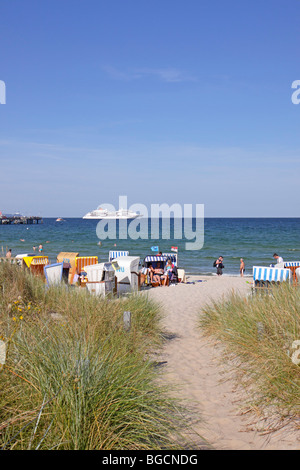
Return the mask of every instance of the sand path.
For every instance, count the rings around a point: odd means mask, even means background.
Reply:
[[[251,413],[245,414],[241,412],[245,406],[241,392],[236,390],[233,378],[220,363],[222,355],[222,348],[214,344],[212,340],[204,337],[197,325],[200,309],[212,299],[221,299],[223,295],[227,295],[233,289],[245,294],[249,291],[250,287],[245,278],[224,276],[220,277],[194,276],[188,280],[203,280],[194,284],[180,284],[173,287],[163,287],[153,288],[147,291],[149,297],[161,304],[164,315],[164,326],[168,338],[159,360],[163,365],[165,374],[165,380],[172,384],[178,384],[180,388],[175,391],[189,406],[193,419],[192,425],[196,433],[204,437],[214,449],[242,450],[299,449],[300,445],[299,435],[292,430],[286,429],[266,435],[261,435],[262,425],[253,424],[258,418]],[[195,440],[198,447],[203,446],[203,442],[199,438]]]

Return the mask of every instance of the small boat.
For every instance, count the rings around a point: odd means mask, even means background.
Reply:
[[[57,217],[56,222],[62,222],[65,220],[62,218],[58,218]]]
[[[128,219],[126,220],[134,219],[138,217],[141,217],[141,214],[129,210],[121,209],[120,209],[116,211],[109,211],[100,207],[97,208],[97,209],[90,212],[86,214],[83,218],[84,219],[102,219],[113,220]]]

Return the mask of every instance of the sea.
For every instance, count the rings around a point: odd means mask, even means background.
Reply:
[[[177,247],[179,267],[184,268],[187,274],[208,275],[216,275],[216,270],[213,266],[214,260],[222,255],[224,259],[223,275],[239,275],[240,258],[244,259],[246,268],[245,275],[252,275],[252,266],[269,266],[275,263],[272,254],[277,253],[286,261],[300,261],[300,218],[205,218],[203,222],[192,219],[188,222],[182,219],[178,226],[178,220],[172,219],[168,220],[162,219],[154,221],[150,219],[136,221],[127,221],[119,228],[119,220],[106,226],[98,221],[79,218],[66,218],[61,222],[57,222],[55,218],[44,218],[42,223],[30,225],[0,225],[0,256],[4,256],[7,250],[11,247],[13,256],[25,253],[38,253],[38,245],[43,244],[43,254],[48,256],[51,263],[55,263],[59,252],[75,252],[82,256],[98,256],[98,262],[108,261],[109,250],[128,250],[130,255],[140,257],[141,265],[146,256],[157,254],[151,249],[156,248],[165,253],[171,253],[172,247]],[[181,223],[182,230],[178,229]]]

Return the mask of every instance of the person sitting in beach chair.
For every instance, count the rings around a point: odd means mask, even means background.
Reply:
[[[149,272],[151,284],[156,284],[157,282],[160,286],[161,284],[161,277],[164,273],[164,272],[160,265],[160,262],[157,262],[156,268],[153,268],[152,264],[149,265]]]
[[[165,286],[170,284],[170,282],[172,275],[174,267],[173,263],[172,263],[171,259],[168,259],[166,264],[164,273],[162,277],[160,278],[164,281],[163,285]]]

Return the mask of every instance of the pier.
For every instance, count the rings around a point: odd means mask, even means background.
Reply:
[[[0,225],[17,225],[21,224],[30,225],[34,224],[43,223],[43,221],[42,217],[31,216],[27,217],[28,216],[20,216],[16,215],[14,216],[7,216],[9,217],[4,216],[0,217]]]

